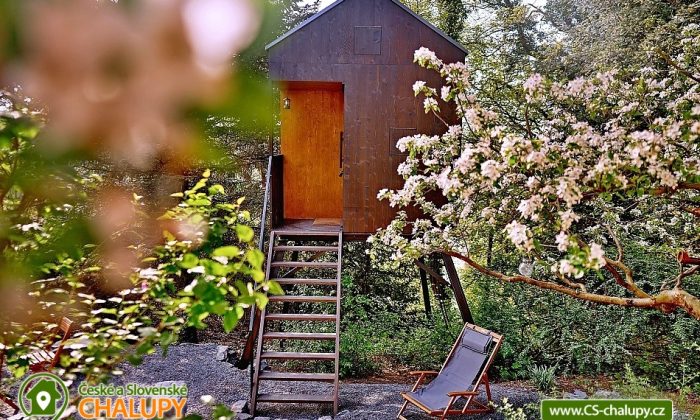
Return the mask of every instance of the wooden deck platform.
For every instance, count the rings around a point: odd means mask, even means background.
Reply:
[[[285,219],[283,225],[274,228],[276,231],[283,232],[306,231],[327,232],[342,232],[342,223],[341,219]]]

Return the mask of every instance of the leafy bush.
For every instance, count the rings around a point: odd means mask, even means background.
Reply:
[[[44,265],[45,278],[33,283],[33,291],[29,294],[34,300],[27,311],[38,305],[51,320],[65,315],[80,325],[59,365],[65,377],[70,378],[79,373],[87,375],[88,379],[100,379],[106,374],[119,372],[113,370],[117,364],[126,360],[138,365],[144,355],[153,352],[155,344],[160,344],[165,353],[183,327],[206,328],[205,320],[213,315],[222,317],[224,330],[231,331],[247,308],[253,305],[264,306],[267,301],[266,293],[281,293],[279,284],[265,281],[261,267],[265,256],[253,244],[253,231],[247,224],[250,218],[248,212],[241,209],[242,198],[235,203],[217,202],[216,197],[224,193],[220,185],[208,185],[209,171],[189,190],[174,194],[181,201],[158,219],[164,226],[162,244],[151,249],[138,243],[128,247],[142,264],[132,268],[126,284],[113,284],[113,290],[98,286],[110,268],[100,265],[92,253],[95,248],[89,245],[77,259],[66,256]],[[3,341],[8,358],[8,365],[17,377],[27,372],[29,361],[25,355],[44,347],[55,339],[45,333],[56,326],[49,321],[3,329]],[[126,230],[140,230],[142,223],[154,223],[145,215]],[[125,232],[119,232],[113,236],[115,243],[130,235]],[[142,204],[138,196],[134,196],[133,206],[138,210]]]
[[[540,418],[539,411],[539,404],[529,404],[524,407],[515,408],[511,402],[505,397],[500,404],[492,404],[498,413],[502,414],[504,420],[526,420]]]
[[[349,244],[345,253],[343,284],[340,367],[341,376],[360,376],[380,372],[383,368],[399,366],[411,369],[435,369],[441,366],[461,328],[461,324],[456,321],[456,312],[449,304],[446,310],[449,320],[447,327],[442,320],[428,320],[422,312],[417,298],[418,274],[415,268],[405,266],[394,272],[384,272],[366,263],[365,244]]]
[[[517,284],[504,284],[467,271],[462,274],[468,283],[467,294],[477,323],[504,335],[505,339],[494,366],[499,377],[506,379],[529,378],[529,367],[535,365],[557,365],[561,374],[612,374],[623,371],[627,363],[636,374],[649,378],[652,384],[665,389],[677,389],[696,386],[700,381],[693,373],[700,372],[700,323],[683,313],[667,314],[591,304]],[[660,264],[644,257],[650,248],[628,245],[629,251],[625,258],[629,264],[645,274],[646,282],[655,283],[677,267],[671,260]],[[517,267],[518,260],[503,253],[494,258],[493,264],[503,267]],[[598,287],[618,287],[607,282]]]
[[[555,388],[555,376],[556,368],[552,366],[534,365],[528,369],[529,378],[539,391],[548,394]]]
[[[622,380],[616,388],[623,396],[630,398],[643,398],[660,397],[660,392],[655,395],[650,395],[653,391],[653,387],[648,378],[643,377],[635,374],[630,365],[625,365]]]
[[[341,377],[357,377],[370,375],[377,372],[379,367],[377,360],[378,353],[376,347],[379,341],[373,334],[368,333],[374,330],[370,325],[362,324],[352,324],[345,327],[341,336],[340,355],[340,363],[339,367]]]

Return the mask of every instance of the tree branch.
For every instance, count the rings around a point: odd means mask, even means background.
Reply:
[[[681,289],[675,288],[671,290],[662,291],[655,296],[642,297],[626,298],[604,295],[577,290],[555,283],[536,279],[521,275],[510,276],[490,269],[481,265],[469,257],[452,251],[441,251],[446,254],[461,260],[482,274],[507,282],[515,283],[519,282],[554,291],[579,299],[600,304],[649,309],[655,309],[668,313],[679,308],[684,310],[696,319],[700,320],[700,299]]]
[[[624,251],[620,241],[619,240],[619,239],[612,229],[608,224],[606,227],[608,231],[609,234],[613,240],[617,249],[617,256],[616,260],[617,262],[621,262],[624,255]]]
[[[675,284],[674,288],[678,289],[682,286],[681,285],[683,279],[694,274],[700,270],[700,266],[695,266],[683,272],[682,272],[677,276],[675,280]]]
[[[669,65],[673,67],[687,77],[699,83],[700,83],[700,77],[693,74],[676,63],[667,53],[658,48],[657,47],[654,51]]]

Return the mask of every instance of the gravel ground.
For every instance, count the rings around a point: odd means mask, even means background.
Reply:
[[[249,399],[249,381],[248,370],[239,370],[228,363],[216,360],[217,344],[183,344],[171,346],[165,359],[160,352],[147,357],[140,366],[123,366],[124,376],[114,378],[113,384],[120,385],[133,382],[145,385],[149,385],[165,381],[182,381],[186,383],[189,390],[187,412],[202,414],[206,419],[212,410],[199,399],[204,395],[211,395],[216,402],[230,406],[236,401]],[[409,390],[410,384],[387,384],[347,383],[340,382],[340,412],[336,418],[346,420],[394,420],[402,402],[400,392]],[[257,418],[300,420],[315,420],[332,414],[330,405],[305,404],[301,405],[281,404],[261,404],[258,408]],[[494,401],[501,401],[505,396],[517,407],[537,400],[537,393],[513,386],[494,384],[492,388]],[[264,391],[286,392],[303,389],[303,393],[320,393],[329,385],[306,382],[275,382],[272,388],[268,382]],[[412,420],[429,419],[416,410],[408,410],[405,416]],[[496,419],[502,417],[495,414],[469,418],[473,419]]]
[[[216,344],[183,344],[170,347],[167,358],[161,357],[160,353],[147,357],[142,366],[124,366],[124,376],[116,381],[122,383],[135,382],[147,384],[163,381],[183,381],[187,384],[189,392],[188,413],[208,414],[210,410],[201,402],[200,397],[204,395],[212,395],[217,402],[230,405],[239,400],[249,399],[249,381],[248,370],[240,370],[225,362],[216,361]],[[400,392],[409,390],[410,384],[382,384],[340,383],[340,411],[337,418],[342,419],[373,420],[394,419],[402,402]],[[315,419],[332,414],[329,405],[305,404],[301,405],[279,404],[261,404],[258,408],[258,416],[265,416],[274,419],[304,420]],[[492,387],[494,401],[499,401],[506,397],[517,407],[537,400],[537,392],[495,384]],[[264,391],[285,392],[302,389],[304,393],[314,393],[323,392],[329,385],[305,382],[275,382],[272,389],[267,382]],[[415,410],[409,412],[407,417],[413,419],[428,419]],[[477,417],[481,419],[500,418],[495,415]]]

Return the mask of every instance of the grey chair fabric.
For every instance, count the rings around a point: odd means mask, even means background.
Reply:
[[[469,348],[475,351],[482,353],[487,353],[492,340],[492,336],[478,332],[470,329],[466,331],[462,337],[461,345]]]
[[[458,346],[437,377],[424,387],[414,392],[407,393],[412,397],[431,410],[442,410],[447,406],[451,398],[446,393],[451,392],[472,390],[489,355],[488,351],[491,343],[491,336],[470,329],[466,329]]]

